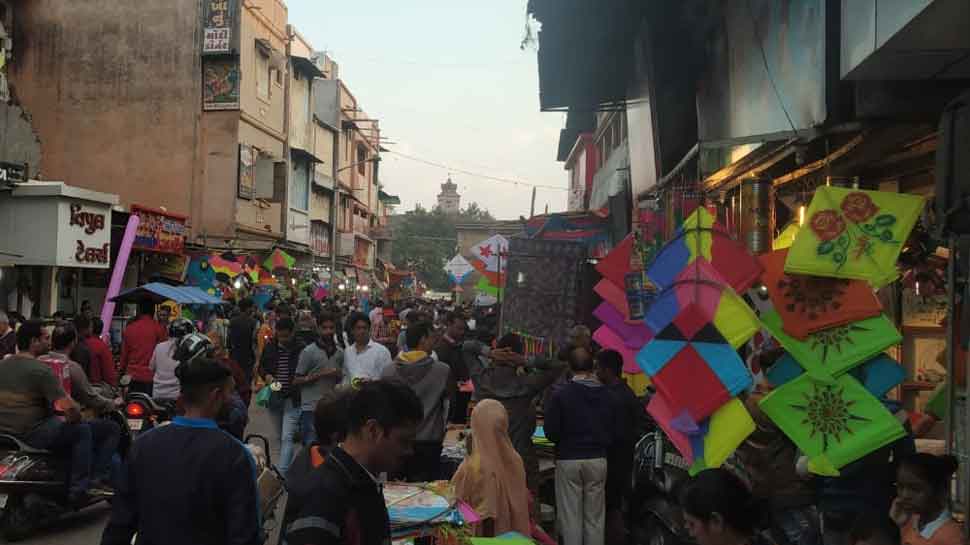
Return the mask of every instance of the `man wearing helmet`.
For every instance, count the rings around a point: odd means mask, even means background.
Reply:
[[[183,337],[176,345],[174,357],[180,364],[176,369],[176,376],[180,374],[179,368],[185,368],[192,362],[198,359],[208,359],[214,361],[229,371],[234,387],[230,398],[217,415],[216,420],[218,427],[229,433],[241,441],[248,421],[248,412],[247,407],[240,398],[236,386],[236,382],[240,378],[234,378],[237,374],[231,365],[217,357],[216,348],[209,336],[197,332],[193,332]]]
[[[180,393],[180,388],[178,380],[175,374],[175,370],[179,363],[175,356],[176,348],[183,337],[195,332],[195,328],[191,321],[183,318],[178,318],[169,325],[169,339],[155,346],[150,362],[150,367],[153,374],[153,398],[159,401],[175,402],[178,398]]]

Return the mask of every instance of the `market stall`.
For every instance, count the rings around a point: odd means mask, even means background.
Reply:
[[[809,471],[824,476],[837,476],[842,467],[901,438],[906,433],[893,412],[897,408],[906,371],[894,358],[904,336],[875,293],[900,281],[897,263],[924,206],[921,196],[822,185],[813,191],[802,214],[805,224],[789,237],[790,246],[771,250],[771,234],[757,219],[770,214],[770,206],[762,211],[752,189],[747,193],[752,219],[739,217],[737,232],[717,218],[732,218],[702,196],[676,210],[649,210],[637,230],[596,266],[603,277],[595,289],[603,300],[596,313],[602,324],[593,335],[597,342],[624,355],[624,371],[641,384],[651,383],[656,391],[646,409],[694,473],[723,464],[755,428],[753,417],[739,396],[756,389],[767,393],[757,407],[807,455]],[[757,357],[778,347],[784,356],[771,360]]]

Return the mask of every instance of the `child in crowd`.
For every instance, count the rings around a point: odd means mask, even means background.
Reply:
[[[897,495],[889,515],[899,528],[903,545],[958,545],[963,543],[961,527],[952,519],[947,500],[952,477],[958,466],[957,460],[951,456],[936,456],[924,453],[918,453],[903,460],[898,470],[897,479]]]

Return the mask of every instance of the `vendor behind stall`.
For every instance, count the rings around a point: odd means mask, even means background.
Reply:
[[[532,439],[536,426],[535,398],[554,382],[561,375],[563,368],[561,363],[537,356],[527,359],[524,355],[524,346],[520,337],[514,334],[507,334],[499,340],[496,348],[492,350],[479,341],[466,341],[463,345],[463,353],[475,390],[475,400],[494,399],[500,401],[505,407],[509,416],[509,431],[514,447],[525,463],[530,490],[537,491],[539,469]]]

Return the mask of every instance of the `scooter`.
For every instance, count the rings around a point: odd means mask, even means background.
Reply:
[[[67,455],[31,447],[12,435],[0,434],[0,532],[7,541],[18,541],[27,537],[37,529],[52,523],[65,514],[79,510],[104,500],[100,497],[81,504],[71,504],[68,499],[70,471],[70,460]],[[123,434],[119,443],[119,454],[123,460],[131,440],[126,418],[117,410],[104,415],[119,424]]]
[[[275,526],[276,510],[285,490],[284,486],[285,480],[283,476],[272,462],[268,438],[253,434],[246,437],[244,443],[250,451],[256,461],[257,471],[257,488],[259,493],[261,524],[263,531],[263,543],[267,540]],[[262,445],[256,445],[251,442],[255,439],[260,441]]]

